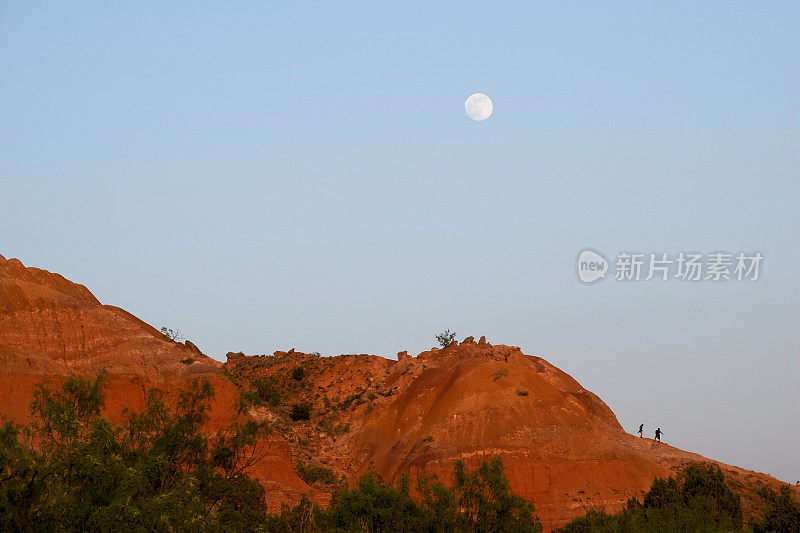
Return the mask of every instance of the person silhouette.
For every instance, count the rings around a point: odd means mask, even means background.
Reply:
[[[640,424],[640,426],[638,430],[638,434],[640,435],[640,438],[643,438],[643,424]]]
[[[662,432],[660,428],[657,428],[655,432],[655,440],[658,440],[656,441],[661,442],[661,436],[663,432]]]

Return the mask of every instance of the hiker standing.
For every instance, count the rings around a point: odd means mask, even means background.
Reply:
[[[640,424],[640,426],[638,430],[638,434],[640,435],[640,438],[643,438],[643,424]]]
[[[655,440],[658,440],[656,441],[661,442],[661,436],[663,432],[659,429],[661,428],[657,428],[655,432]]]

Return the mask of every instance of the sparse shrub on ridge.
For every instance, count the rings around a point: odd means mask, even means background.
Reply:
[[[175,330],[165,327],[161,327],[160,332],[168,339],[177,342],[183,339],[182,333],[179,329]]]
[[[443,348],[448,346],[454,342],[456,336],[456,332],[451,332],[448,328],[444,332],[440,333],[435,336],[436,339]]]
[[[243,393],[244,399],[253,405],[258,406],[268,405],[270,407],[276,407],[281,404],[282,398],[278,385],[274,377],[259,377],[252,381],[249,390],[245,393]]]

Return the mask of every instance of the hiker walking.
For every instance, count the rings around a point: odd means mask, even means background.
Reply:
[[[660,428],[657,428],[655,432],[655,440],[659,442],[661,442],[661,436],[663,432],[662,432]]]
[[[640,424],[640,426],[638,430],[638,434],[640,435],[640,438],[643,438],[643,424]]]

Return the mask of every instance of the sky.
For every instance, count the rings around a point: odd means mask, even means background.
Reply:
[[[795,2],[541,3],[214,3],[2,2],[0,6],[0,254],[57,272],[88,287],[103,302],[123,307],[151,324],[177,328],[208,354],[223,361],[228,351],[262,354],[292,347],[324,354],[421,352],[437,344],[433,335],[447,328],[544,357],[604,399],[631,434],[644,422],[647,435],[660,425],[669,444],[794,482],[800,478],[800,326],[800,178],[800,4]],[[760,252],[764,258],[758,281],[615,281],[613,260],[619,252]],[[577,277],[576,257],[588,247],[613,261],[607,278],[586,286]],[[480,91],[494,100],[494,114],[483,122],[470,121],[463,110],[466,97]]]

